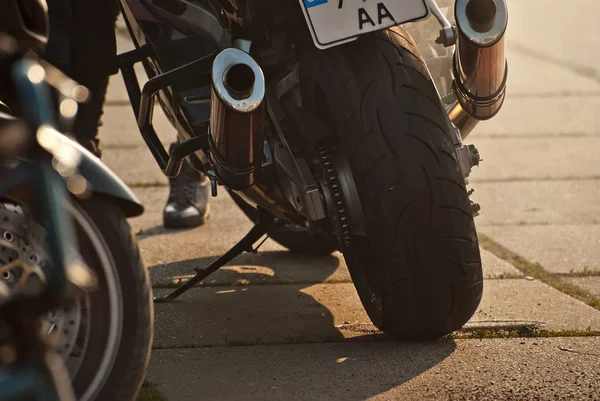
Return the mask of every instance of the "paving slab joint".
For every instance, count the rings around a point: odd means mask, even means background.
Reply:
[[[167,400],[165,396],[151,383],[145,380],[136,401],[165,401]]]
[[[556,276],[561,277],[569,278],[584,277],[600,277],[600,269],[592,269],[585,265],[582,271],[575,271],[575,269],[571,269],[569,273],[559,273],[555,274]]]
[[[489,339],[500,338],[504,339],[509,338],[546,338],[569,337],[600,337],[600,331],[593,330],[589,329],[585,330],[561,330],[551,331],[529,326],[517,326],[513,327],[473,328],[474,329],[464,328],[445,337],[451,339]]]
[[[531,262],[519,255],[503,246],[484,234],[480,233],[478,234],[480,246],[501,259],[508,262],[527,276],[531,277],[540,281],[567,295],[579,300],[600,311],[600,298],[595,297],[580,287],[566,280],[564,275],[553,274],[545,270],[541,264]]]

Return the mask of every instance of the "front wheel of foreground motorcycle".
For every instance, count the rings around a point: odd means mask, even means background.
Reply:
[[[77,399],[81,401],[108,400],[133,400],[139,391],[148,366],[153,330],[153,307],[149,277],[140,257],[138,246],[122,211],[106,198],[92,198],[83,200],[73,198],[65,204],[75,229],[78,251],[84,261],[95,273],[97,286],[91,293],[82,294],[73,305],[52,310],[40,320],[40,329],[43,334],[56,339],[57,351],[65,360]],[[12,290],[17,291],[28,286],[31,273],[42,276],[50,271],[45,226],[36,218],[37,212],[29,199],[21,198],[16,194],[0,201],[0,269],[2,273],[0,279]]]
[[[357,40],[325,51],[307,50],[300,58],[300,82],[304,106],[310,109],[338,135],[341,148],[349,160],[363,208],[366,236],[353,236],[349,247],[344,253],[359,295],[371,319],[378,328],[396,338],[408,340],[425,340],[438,338],[460,328],[472,317],[480,302],[483,289],[482,268],[476,232],[463,177],[455,155],[449,124],[434,85],[420,53],[411,37],[398,28],[363,36]]]
[[[85,261],[95,272],[98,280],[98,288],[87,296],[82,315],[80,333],[77,340],[78,347],[72,350],[67,360],[67,366],[71,374],[73,386],[78,400],[133,400],[139,391],[148,365],[153,335],[153,307],[151,289],[148,273],[142,261],[136,240],[121,210],[107,199],[93,198],[86,200],[77,200],[69,207],[76,226],[79,249]],[[82,331],[87,333],[84,341]]]

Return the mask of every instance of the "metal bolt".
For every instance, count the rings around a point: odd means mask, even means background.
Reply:
[[[468,145],[467,147],[468,151],[471,161],[472,166],[478,166],[480,161],[481,161],[479,152],[477,149],[474,145]]]

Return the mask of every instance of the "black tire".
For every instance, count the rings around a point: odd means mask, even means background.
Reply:
[[[312,232],[300,229],[296,230],[285,226],[280,226],[274,225],[268,232],[269,237],[292,252],[300,254],[318,257],[327,256],[337,250],[337,246],[331,238]],[[251,221],[255,222],[258,218],[258,210],[230,191],[229,192],[231,197],[238,206]]]
[[[118,305],[121,317],[118,328],[119,342],[115,345],[111,365],[102,374],[102,384],[94,391],[90,390],[90,383],[94,380],[98,380],[98,372],[103,356],[107,354],[108,328],[111,324],[108,320],[110,316],[108,302],[110,292],[108,282],[111,278],[107,276],[106,269],[100,267],[100,257],[85,234],[84,226],[75,218],[80,250],[87,264],[95,271],[98,278],[98,289],[89,295],[88,305],[89,311],[89,329],[88,345],[80,363],[79,368],[72,380],[77,399],[127,401],[135,399],[141,387],[148,365],[153,335],[153,304],[149,277],[141,258],[136,240],[121,210],[108,200],[93,199],[75,202],[75,209],[79,210],[89,225],[98,233],[105,251],[111,259],[113,277],[120,299]]]
[[[313,111],[338,134],[343,151],[347,155],[356,182],[364,213],[367,237],[353,237],[354,244],[345,256],[358,292],[371,319],[378,328],[399,339],[424,340],[438,338],[462,327],[473,315],[479,304],[483,289],[481,261],[476,232],[464,181],[455,153],[445,112],[420,53],[410,36],[398,27],[364,36],[353,42],[324,51],[309,48],[301,55],[300,78],[304,106]]]

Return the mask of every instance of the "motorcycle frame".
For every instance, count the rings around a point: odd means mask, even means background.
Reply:
[[[206,172],[212,183],[212,193],[216,194],[217,178],[209,158],[211,143],[208,133],[210,110],[208,105],[205,119],[199,123],[186,108],[189,97],[183,94],[186,89],[196,86],[210,87],[210,75],[212,62],[219,51],[223,50],[222,45],[231,41],[240,46],[252,43],[253,48],[270,48],[273,36],[290,29],[288,24],[283,24],[281,30],[272,24],[267,25],[264,20],[265,14],[257,8],[266,5],[258,2],[208,1],[207,11],[218,9],[228,10],[221,20],[222,26],[209,25],[178,42],[152,36],[153,24],[180,32],[185,30],[178,25],[176,30],[163,20],[159,20],[147,14],[151,10],[156,14],[164,12],[150,0],[121,0],[121,8],[136,48],[119,56],[122,74],[140,132],[161,170],[169,177],[177,176],[185,157],[195,169]],[[317,220],[325,217],[325,212],[320,200],[315,199],[317,183],[303,160],[297,159],[278,125],[282,118],[277,118],[272,111],[282,109],[276,104],[283,94],[276,82],[269,80],[274,85],[269,85],[265,102],[275,130],[274,134],[284,146],[284,151],[275,152],[273,141],[265,141],[263,156],[266,161],[262,167],[260,181],[248,189],[235,191],[242,197],[267,209],[279,219],[304,225],[307,220]],[[178,132],[179,143],[168,154],[151,124],[155,99],[159,101],[166,115]],[[168,66],[168,55],[175,49],[191,45],[190,41],[201,47],[210,48],[208,53],[185,64],[163,71],[160,64]],[[279,5],[277,17],[289,21],[291,16],[303,18],[296,2],[289,0],[286,7]],[[150,80],[140,89],[134,67],[137,62],[142,62]],[[272,167],[275,163],[285,175],[279,181],[284,182],[283,189],[277,188]],[[194,102],[209,102],[210,91],[204,95],[194,96]],[[289,73],[283,61],[278,64],[278,72],[284,70]],[[232,34],[223,42],[223,29]],[[170,15],[179,25],[188,23]],[[305,38],[311,39],[308,29],[302,24],[306,32]],[[303,204],[299,205],[296,199],[301,199]]]

